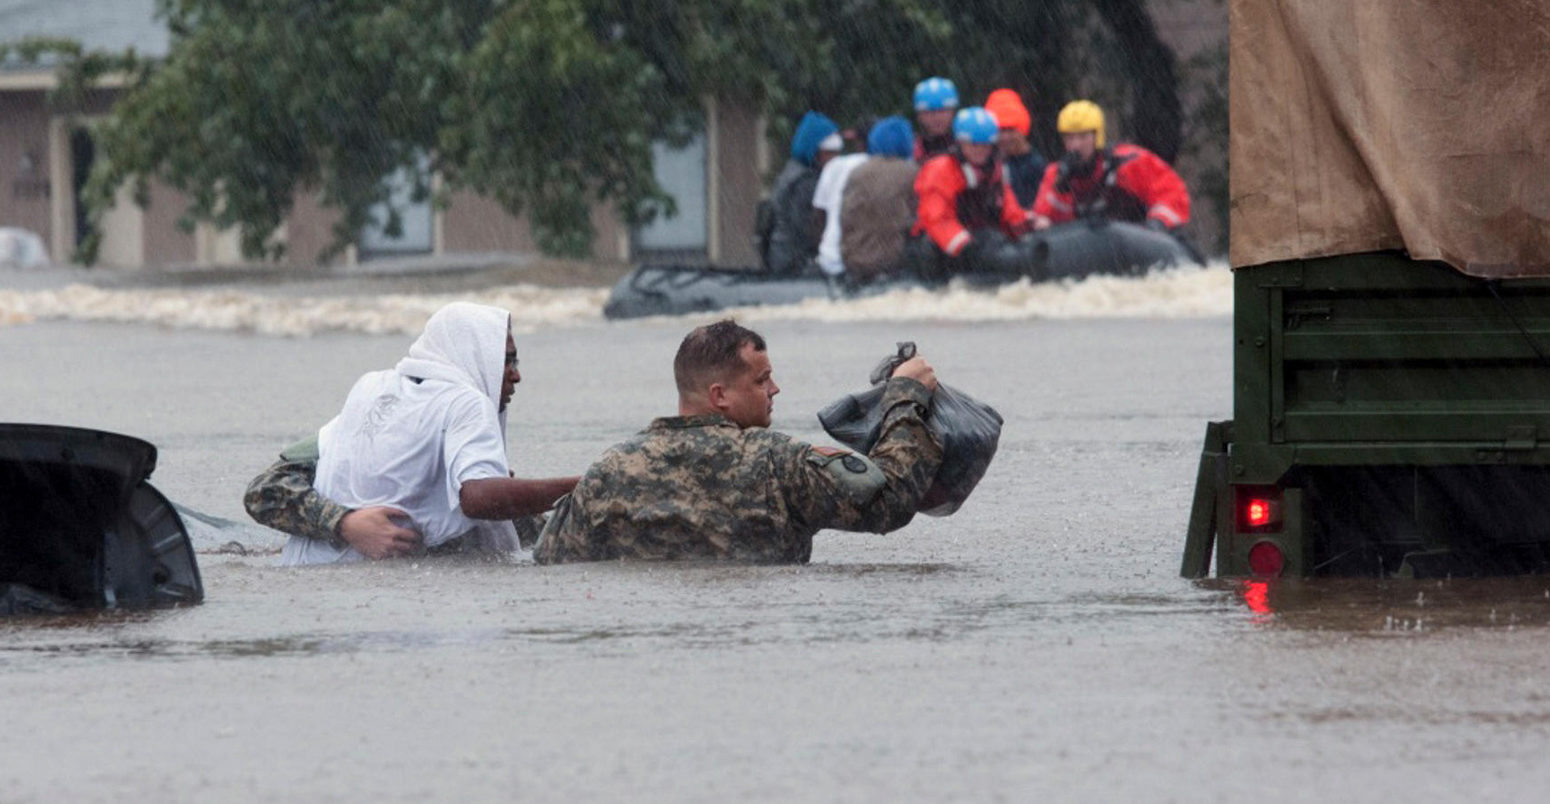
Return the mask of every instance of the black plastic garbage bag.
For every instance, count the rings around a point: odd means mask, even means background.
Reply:
[[[967,499],[984,475],[997,449],[1003,418],[993,408],[947,385],[939,384],[935,392],[928,426],[941,442],[944,452],[943,461],[932,486],[923,498],[917,511],[933,516],[945,516],[956,512]],[[914,342],[899,343],[897,352],[880,363],[870,375],[872,389],[842,397],[819,411],[818,417],[826,432],[842,444],[861,452],[869,452],[876,443],[882,423],[881,399],[886,381],[900,364],[916,355]]]

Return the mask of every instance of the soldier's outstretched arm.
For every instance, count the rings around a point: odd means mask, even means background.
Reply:
[[[788,506],[811,527],[883,533],[902,527],[912,519],[921,499],[933,481],[942,458],[941,445],[925,424],[933,391],[915,379],[897,373],[888,382],[881,402],[885,411],[878,442],[868,455],[792,442],[781,471]]]
[[[316,472],[316,460],[289,460],[283,457],[251,480],[244,496],[244,507],[254,520],[268,527],[287,533],[331,542],[338,546],[346,546],[339,533],[340,523],[352,510],[320,494],[313,488]]]
[[[420,548],[422,540],[418,532],[402,524],[409,517],[402,510],[389,506],[372,506],[356,509],[343,506],[315,490],[316,459],[309,455],[299,459],[287,459],[283,453],[282,458],[251,481],[244,497],[244,504],[250,515],[259,523],[286,533],[325,541],[337,547],[353,547],[369,558],[378,559],[408,554]]]

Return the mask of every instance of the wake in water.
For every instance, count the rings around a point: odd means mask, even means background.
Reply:
[[[62,289],[30,292],[0,291],[0,324],[40,320],[69,320],[151,324],[176,328],[241,331],[280,336],[303,337],[325,332],[354,332],[372,334],[419,334],[430,315],[451,301],[472,301],[513,310],[513,328],[520,332],[601,320],[600,310],[608,292],[604,289],[552,288],[518,285],[460,294],[396,294],[314,297],[288,297],[236,291],[201,291],[170,289],[138,290],[112,290],[74,283]]]
[[[289,297],[242,291],[204,291],[173,289],[120,290],[75,284],[56,290],[0,291],[0,327],[45,319],[150,324],[175,328],[240,331],[279,336],[303,337],[326,332],[417,335],[432,312],[452,301],[472,301],[512,310],[514,329],[521,332],[601,323],[606,288],[547,288],[530,285],[516,285],[458,294],[393,294],[315,297]],[[665,320],[681,324],[730,316],[745,320],[892,321],[924,320],[979,321],[1091,318],[1168,318],[1224,316],[1232,313],[1232,279],[1223,263],[1203,269],[1178,269],[1132,278],[1093,276],[1078,282],[1035,284],[1024,281],[989,290],[953,286],[939,290],[899,290],[867,298],[836,301],[812,300],[789,306],[746,308]]]
[[[1232,314],[1232,277],[1224,262],[1203,269],[1191,268],[1157,272],[1140,277],[1092,276],[1080,281],[1036,284],[1025,280],[992,289],[972,289],[956,286],[943,290],[905,289],[873,297],[837,302],[814,300],[783,307],[748,308],[737,311],[738,317],[753,320],[889,321],[936,320],[973,322],[1042,319],[1115,318],[1187,318],[1225,316]]]

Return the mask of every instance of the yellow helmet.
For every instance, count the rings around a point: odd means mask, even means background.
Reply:
[[[1059,133],[1064,134],[1096,131],[1095,146],[1102,149],[1105,145],[1104,116],[1100,107],[1088,100],[1077,100],[1064,105],[1057,118],[1057,129]]]

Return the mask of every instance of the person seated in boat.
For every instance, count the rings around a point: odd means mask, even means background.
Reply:
[[[280,561],[289,566],[378,559],[436,549],[515,550],[518,544],[512,518],[541,513],[574,487],[577,477],[530,480],[513,478],[506,462],[505,409],[520,378],[508,311],[459,301],[437,311],[395,369],[366,373],[352,388],[340,414],[319,431],[315,457],[290,451],[251,484],[243,502],[255,520],[290,533]]]
[[[841,242],[843,227],[843,198],[852,173],[869,159],[869,153],[864,152],[840,154],[827,160],[820,172],[812,200],[813,227],[820,233],[816,256],[816,264],[827,277],[841,277],[845,272],[841,251]],[[853,132],[847,135],[847,140],[855,137]]]
[[[1127,142],[1105,147],[1104,116],[1100,107],[1086,99],[1069,102],[1061,111],[1056,123],[1066,149],[1065,157],[1046,168],[1034,207],[1034,228],[1039,230],[1083,217],[1096,216],[1146,225],[1162,231],[1173,231],[1189,222],[1190,200],[1185,182],[1167,162],[1145,148]]]
[[[952,124],[960,103],[957,88],[951,80],[940,77],[931,77],[918,82],[913,93],[913,105],[919,129],[914,145],[914,160],[922,164],[931,158],[948,152],[954,144]]]
[[[1027,250],[1014,241],[1029,230],[1029,213],[1020,205],[1004,176],[996,145],[1000,125],[992,114],[981,107],[970,107],[957,112],[953,125],[956,143],[948,153],[930,159],[922,167],[914,183],[918,204],[910,250],[913,263],[924,277],[938,279],[963,273],[1024,274]]]
[[[790,158],[776,179],[767,200],[761,205],[760,220],[756,222],[763,265],[768,272],[780,275],[797,275],[805,270],[816,254],[820,230],[814,228],[813,199],[820,172],[828,161],[843,150],[843,141],[837,125],[829,118],[814,111],[808,111],[799,122],[791,147]]]
[[[984,106],[997,120],[1000,127],[997,142],[1007,183],[1011,186],[1019,204],[1026,209],[1032,209],[1047,163],[1045,158],[1029,140],[1033,119],[1018,93],[1011,89],[1003,88],[991,92]]]
[[[844,188],[840,217],[839,252],[845,278],[852,283],[863,283],[901,267],[908,232],[915,219],[915,199],[913,185],[919,168],[913,160],[913,133],[907,119],[895,116],[879,120],[870,130],[867,137],[868,158],[851,172]]]

